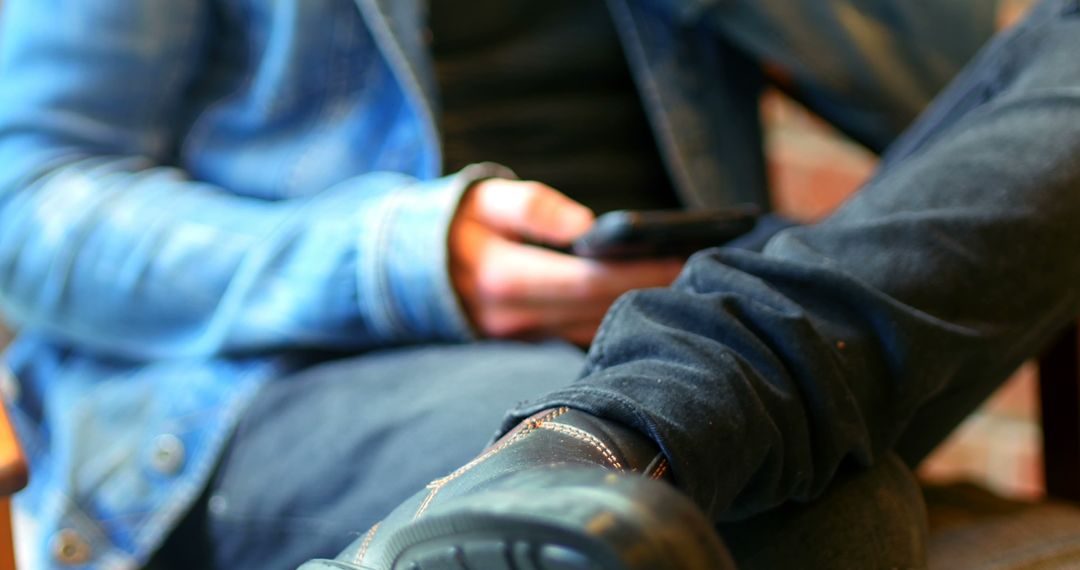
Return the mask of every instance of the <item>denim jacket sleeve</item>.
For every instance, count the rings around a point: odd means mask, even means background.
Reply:
[[[493,174],[493,167],[479,166],[455,176],[425,182],[400,174],[378,173],[357,176],[313,196],[272,201],[249,198],[195,179],[166,159],[177,138],[174,122],[184,92],[203,59],[209,2],[153,0],[90,2],[70,0],[11,0],[4,3],[0,34],[0,302],[6,317],[18,324],[88,348],[134,358],[189,356],[290,346],[349,348],[426,340],[462,340],[470,334],[447,276],[445,234],[460,193],[474,179]]]

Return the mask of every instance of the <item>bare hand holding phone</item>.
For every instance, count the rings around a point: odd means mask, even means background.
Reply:
[[[682,268],[683,260],[669,258],[627,261],[601,261],[559,252],[536,244],[567,248],[593,226],[594,216],[590,210],[548,186],[539,183],[492,179],[477,183],[464,197],[450,229],[449,242],[451,279],[465,310],[478,332],[485,337],[522,339],[561,338],[579,345],[590,343],[606,311],[618,296],[632,289],[670,285]]]

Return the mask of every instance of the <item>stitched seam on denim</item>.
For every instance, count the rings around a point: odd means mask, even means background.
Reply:
[[[259,388],[278,367],[246,366],[243,370],[243,378],[248,384],[221,413],[217,428],[204,442],[201,462],[191,462],[186,475],[189,481],[206,481],[220,456],[222,448],[230,438],[237,426],[241,416],[249,407]],[[201,491],[201,484],[185,485],[172,493],[172,498],[159,505],[151,518],[134,527],[136,548],[151,550],[160,545],[163,541],[170,525],[181,519],[184,513]]]
[[[544,423],[541,428],[565,434],[588,444],[600,452],[612,467],[623,472],[624,468],[613,452],[599,439],[585,431],[565,424],[555,423]]]
[[[446,477],[434,481],[428,485],[430,492],[418,509],[413,518],[414,520],[420,518],[430,506],[436,496],[446,484],[460,477],[470,470],[543,426],[549,421],[566,413],[570,409],[563,407],[551,412],[536,420],[531,421],[519,432],[505,442],[476,458]]]
[[[968,65],[966,69],[979,69],[984,65],[984,61],[992,57],[996,62],[992,68],[993,74],[971,81],[961,100],[976,94],[975,90],[979,90],[984,100],[950,122],[945,122],[931,133],[923,133],[917,146],[900,159],[905,160],[922,153],[944,133],[953,129],[957,124],[970,119],[971,112],[978,108],[982,108],[999,95],[1018,79],[1016,46],[1027,39],[1034,31],[1043,29],[1051,23],[1045,19],[1040,20],[1031,16],[1040,8],[1036,6],[1024,16],[1019,23],[1010,29],[995,36]],[[949,114],[953,114],[959,102],[953,101],[949,107]],[[940,114],[940,109],[932,109],[926,114],[931,115]],[[985,96],[989,89],[991,97]],[[961,77],[969,74],[961,72]]]
[[[366,555],[367,552],[377,531],[382,523],[381,522],[375,524],[368,532],[360,549],[354,559],[353,564],[357,565],[361,564]]]
[[[376,46],[386,59],[392,75],[403,86],[402,90],[416,112],[421,118],[422,128],[428,140],[439,141],[439,135],[436,118],[427,94],[407,55],[396,38],[391,25],[392,17],[383,10],[382,3],[375,0],[356,0],[357,5],[366,22]],[[430,174],[434,175],[443,162],[442,150],[440,144],[435,144],[432,149],[434,158]]]
[[[349,57],[348,53],[356,44],[357,36],[348,29],[344,19],[338,19],[331,31],[330,47],[327,51],[334,57],[327,57],[330,80],[325,83],[325,89],[320,99],[318,112],[314,116],[309,132],[315,140],[327,140],[326,133],[345,121],[352,110],[347,97],[341,96],[348,91],[349,80],[348,75]],[[293,163],[284,185],[287,198],[302,195],[297,189],[300,181],[311,169],[310,163],[313,158],[327,149],[322,145],[315,141],[305,147]],[[342,38],[348,38],[344,55],[335,52],[334,46],[338,45]],[[339,69],[347,69],[341,73]]]
[[[194,119],[189,122],[189,131],[180,144],[178,151],[178,156],[190,156],[198,144],[206,141],[212,130],[212,125],[204,119],[217,110],[225,107],[232,102],[241,98],[250,91],[255,77],[255,72],[251,69],[245,69],[235,88],[217,101],[199,110]],[[255,37],[249,37],[245,43],[244,59],[250,59],[255,58],[258,52]]]
[[[369,321],[379,337],[389,339],[399,338],[408,329],[394,305],[396,300],[393,295],[392,278],[389,274],[389,245],[392,240],[393,227],[399,212],[407,201],[406,190],[398,190],[386,196],[381,215],[375,217],[375,227],[371,228],[373,247],[367,253],[370,274],[359,276],[367,281],[367,286],[373,290],[368,306],[371,311]]]
[[[654,472],[650,475],[650,479],[657,480],[662,479],[667,472],[669,468],[669,464],[666,458],[662,459],[660,463]]]
[[[700,191],[695,183],[684,147],[675,133],[677,127],[668,109],[677,107],[667,103],[655,71],[649,63],[642,35],[632,10],[626,1],[607,0],[609,11],[617,24],[616,28],[631,68],[633,80],[645,104],[647,121],[653,129],[662,152],[663,162],[672,174],[677,195],[690,205],[698,205],[702,203]]]

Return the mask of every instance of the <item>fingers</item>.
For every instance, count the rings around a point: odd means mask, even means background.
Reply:
[[[577,342],[591,337],[608,309],[618,296],[632,289],[670,285],[681,269],[682,261],[652,261],[614,264],[587,260],[499,238],[488,243],[487,257],[475,266],[478,270],[468,286],[460,292],[479,330],[492,337],[525,339],[559,337]]]
[[[474,187],[467,198],[467,214],[509,236],[519,236],[535,242],[561,246],[567,245],[587,231],[591,226],[595,217],[591,210],[550,187],[540,183],[494,179],[481,182]]]
[[[584,346],[591,342],[605,313],[617,297],[629,290],[670,285],[683,266],[682,260],[655,260],[624,262],[603,262],[581,258],[522,243],[522,238],[557,245],[565,245],[589,229],[595,218],[591,211],[547,186],[537,183],[493,179],[479,183],[466,195],[451,226],[449,240],[451,278],[468,317],[480,333],[487,337],[524,339],[559,338]]]
[[[545,333],[531,336],[521,337],[520,340],[533,341],[538,341],[547,340],[553,338],[560,338],[582,348],[588,348],[593,341],[597,334],[599,322],[595,322],[571,327],[566,327]]]
[[[493,296],[493,300],[519,303],[548,304],[557,303],[577,306],[611,300],[632,289],[669,286],[675,279],[684,265],[681,259],[605,262],[582,258],[524,244],[503,241],[491,246],[491,255],[501,261],[487,266],[490,271],[480,277],[488,286],[485,291]]]
[[[511,305],[492,307],[480,314],[475,325],[486,334],[495,338],[511,338],[525,340],[536,340],[554,338],[566,338],[570,333],[580,337],[586,333],[593,334],[613,300],[604,303],[578,308],[574,310],[567,307],[519,306]]]

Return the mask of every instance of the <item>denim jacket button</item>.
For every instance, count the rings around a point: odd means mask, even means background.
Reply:
[[[185,463],[185,448],[183,443],[177,436],[170,434],[163,434],[154,439],[152,454],[150,459],[153,469],[164,475],[173,475],[179,472]]]
[[[54,535],[51,542],[52,554],[56,561],[64,565],[79,565],[86,564],[91,559],[91,548],[89,542],[78,532],[72,529],[62,529]]]

